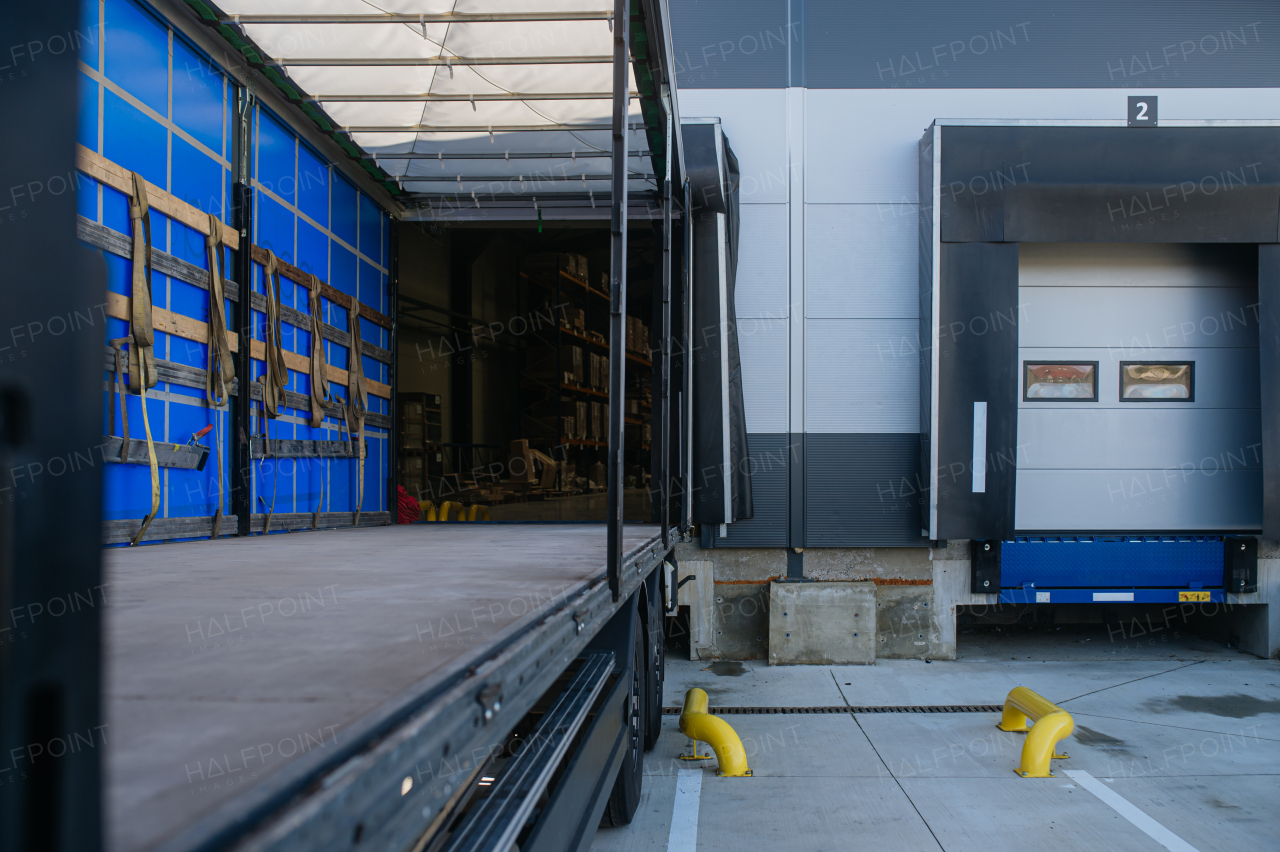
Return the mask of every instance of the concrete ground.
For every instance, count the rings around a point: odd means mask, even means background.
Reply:
[[[1166,643],[1161,658],[1118,659],[1072,637],[1055,645],[1042,636],[1021,641],[1015,636],[972,643],[973,652],[956,662],[881,661],[870,667],[771,667],[760,663],[667,661],[666,706],[678,706],[689,686],[706,688],[713,706],[768,706],[999,704],[1012,686],[1026,685],[1072,712],[1077,730],[1062,745],[1071,758],[1054,762],[1054,779],[1024,779],[1014,775],[1024,735],[999,732],[996,713],[880,713],[813,715],[726,715],[742,739],[755,777],[717,778],[713,760],[700,764],[676,759],[688,746],[673,716],[664,717],[664,736],[646,759],[644,795],[634,822],[626,828],[599,830],[593,849],[614,850],[828,850],[1021,852],[1025,850],[1200,850],[1280,848],[1280,824],[1273,807],[1280,794],[1280,664],[1195,640]]]

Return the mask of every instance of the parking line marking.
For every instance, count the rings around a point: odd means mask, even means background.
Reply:
[[[1063,773],[1075,781],[1118,813],[1136,827],[1171,852],[1198,852],[1198,850],[1158,822],[1119,794],[1085,771],[1081,770],[1068,770]]]
[[[677,783],[668,843],[666,852],[695,852],[697,844],[697,836],[701,783],[703,775],[702,769],[680,769],[677,776]]]

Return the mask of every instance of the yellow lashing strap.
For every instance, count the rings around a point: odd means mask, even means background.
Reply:
[[[335,403],[329,384],[327,373],[328,369],[324,349],[322,306],[319,279],[312,273],[309,290],[309,308],[311,323],[310,396],[311,412],[311,427],[316,428],[321,427],[327,408]],[[321,491],[313,518],[313,529],[318,529],[325,493],[323,478],[325,467],[325,462],[322,458],[319,462],[321,473]]]
[[[263,272],[263,281],[266,304],[266,319],[264,333],[265,346],[264,357],[266,368],[264,375],[259,379],[263,386],[262,403],[267,417],[274,419],[280,415],[283,407],[284,391],[288,381],[288,368],[284,358],[279,304],[280,288],[277,258],[269,249]]]
[[[261,420],[264,459],[271,455],[268,420],[274,420],[282,413],[285,387],[288,381],[288,368],[284,358],[279,304],[280,290],[278,262],[273,252],[267,249],[267,262],[263,266],[263,281],[266,305],[264,335],[264,352],[265,372],[258,380],[262,386],[262,406],[263,416]],[[274,510],[279,474],[278,465],[273,465],[273,488],[272,499],[269,506],[261,495],[257,496],[267,509],[262,535],[268,534]],[[262,467],[260,463],[259,471],[261,479]]]
[[[119,392],[123,433],[121,462],[128,462],[131,443],[128,426],[125,386],[122,376],[122,347],[128,343],[128,392],[139,395],[149,460],[151,487],[151,508],[131,542],[131,546],[139,543],[158,514],[160,507],[159,468],[146,403],[145,390],[157,384],[154,353],[154,331],[152,323],[151,258],[150,222],[145,180],[136,173],[132,173],[133,194],[129,201],[132,236],[132,273],[130,327],[129,336],[109,341],[115,352],[115,376]],[[112,405],[110,431],[114,431],[114,407]]]
[[[225,408],[229,399],[230,385],[235,377],[234,361],[231,354],[225,309],[225,296],[223,284],[222,223],[215,215],[208,214],[209,233],[205,240],[210,276],[208,339],[208,369],[206,375],[206,398],[212,412],[217,465],[218,501],[212,524],[212,538],[219,538],[225,497],[222,445],[219,411]]]
[[[360,303],[352,297],[349,307],[350,344],[348,362],[348,402],[346,413],[348,437],[355,441],[355,455],[357,459],[357,503],[352,526],[359,526],[363,497],[363,474],[365,459],[365,450],[363,433],[368,401],[368,396],[362,364],[362,343],[359,317]]]

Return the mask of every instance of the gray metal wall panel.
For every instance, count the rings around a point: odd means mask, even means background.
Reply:
[[[785,320],[739,318],[738,325],[746,421],[749,434],[769,432],[784,433],[788,430],[788,412],[784,403],[788,389],[788,327]]]
[[[740,200],[743,206],[760,203],[786,203],[788,199],[787,123],[786,91],[781,89],[726,89],[704,90],[680,90],[679,94],[681,115],[686,118],[697,116],[718,117],[739,161],[740,175]]]
[[[1016,480],[1018,499],[1014,523],[1019,531],[1252,531],[1262,527],[1262,471],[1220,471],[1216,473],[1148,470],[1074,471],[1018,470]]]
[[[804,547],[924,546],[925,542],[920,535],[920,501],[926,496],[918,480],[919,443],[917,434],[808,434],[806,438],[804,495],[806,523]]]
[[[1206,288],[1176,287],[1153,292],[1151,287],[1091,288],[1083,295],[1077,287],[1034,287],[1020,291],[1019,346],[1145,348],[1149,350],[1175,346],[1191,348],[1257,347],[1257,327],[1252,307],[1256,302],[1256,289],[1210,287]]]
[[[1060,87],[1133,87],[1280,86],[1280,44],[1273,36],[1280,24],[1280,7],[1269,0],[1221,0],[1211,3],[1132,0],[1121,5],[1107,0],[1078,0],[1072,3],[1031,3],[996,0],[962,3],[946,0],[886,3],[881,0],[805,0],[805,83],[812,88],[962,88],[1012,86],[1031,88]]]
[[[1101,89],[920,89],[916,90],[806,89],[806,200],[811,203],[873,203],[894,204],[918,202],[918,142],[921,132],[937,118],[972,117],[1018,119],[1124,119],[1124,92]],[[1147,89],[1143,93],[1159,95],[1160,119],[1273,119],[1280,114],[1280,88],[1254,89]],[[1033,174],[1034,164],[1028,164],[1027,175]]]
[[[786,547],[787,540],[787,434],[748,433],[750,452],[754,515],[752,519],[739,521],[727,525],[725,538],[714,537],[714,547]]]
[[[1258,409],[1175,408],[1171,406],[1152,408],[1144,405],[1099,409],[1081,403],[1074,408],[1036,409],[1025,405],[1018,413],[1018,468],[1024,470],[1038,469],[1109,470],[1127,469],[1261,469],[1261,422]]]
[[[789,73],[789,45],[796,42],[799,32],[788,26],[788,0],[674,0],[670,3],[671,25],[677,86],[682,90],[697,88],[742,88],[787,87]]]
[[[919,433],[919,372],[918,325],[915,319],[810,319],[806,321],[805,392],[806,433]]]
[[[919,297],[917,250],[919,223],[918,205],[912,204],[888,205],[858,204],[854,205],[807,204],[805,210],[805,310],[809,318],[917,318]]]
[[[1146,408],[1172,410],[1219,408],[1259,410],[1259,357],[1257,348],[1159,348],[1117,346],[1107,348],[1057,348],[1023,347],[1019,349],[1019,362],[1032,360],[1061,361],[1099,361],[1099,401],[1095,403],[1061,402],[1052,401],[1036,402],[1022,401],[1019,388],[1019,408],[1024,410],[1079,409],[1086,405],[1090,410],[1109,409],[1132,409],[1136,404]],[[1119,401],[1119,361],[1160,361],[1195,360],[1195,398],[1193,402],[1145,402],[1140,404]]]
[[[1252,289],[1257,283],[1257,251],[1253,245],[1223,245],[1136,243],[1020,243],[1019,287],[1231,287]]]
[[[784,204],[745,204],[740,206],[741,216],[741,236],[735,295],[737,317],[782,319],[788,316],[789,244],[788,207]]]

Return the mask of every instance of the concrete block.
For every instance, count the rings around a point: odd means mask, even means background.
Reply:
[[[876,586],[870,582],[814,582],[810,583],[773,583],[770,590],[769,631],[769,664],[774,665],[809,664],[874,664],[876,654]]]
[[[954,638],[950,649],[946,647],[936,608],[933,604],[933,589],[931,585],[879,585],[877,589],[877,634],[876,657],[888,659],[943,659],[954,658]]]
[[[927,580],[932,576],[928,548],[806,548],[804,552],[804,577],[820,581],[854,581],[888,579],[893,580]]]
[[[714,584],[714,641],[716,657],[728,660],[763,660],[768,654],[769,599],[769,583],[720,582]]]

